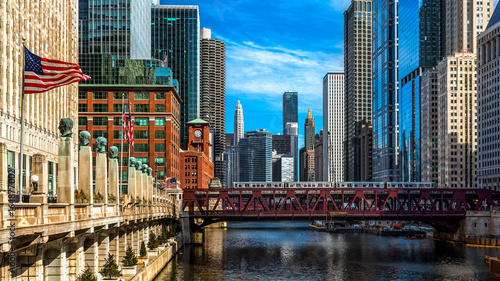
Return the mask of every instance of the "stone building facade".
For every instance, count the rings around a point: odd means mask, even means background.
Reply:
[[[19,194],[19,181],[20,171],[23,170],[23,181],[22,194],[28,193],[31,187],[32,164],[35,156],[40,156],[43,168],[54,172],[52,177],[40,177],[45,180],[39,185],[51,185],[51,190],[55,190],[57,184],[58,142],[59,134],[58,127],[60,119],[65,117],[70,118],[76,123],[77,117],[77,85],[73,84],[57,88],[44,93],[25,96],[25,112],[23,162],[23,167],[20,167],[20,129],[23,64],[23,37],[26,46],[31,52],[42,57],[74,63],[78,63],[78,13],[78,1],[74,0],[52,1],[48,2],[12,0],[0,3],[0,69],[0,192],[5,192],[7,188],[7,178],[9,173],[15,174],[15,190]],[[73,130],[72,146],[73,152],[77,151],[77,129],[74,125]],[[77,163],[76,158],[72,166],[76,168]]]

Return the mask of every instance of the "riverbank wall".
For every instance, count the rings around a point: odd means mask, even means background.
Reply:
[[[166,265],[187,242],[186,236],[182,234],[177,236],[176,236],[170,244],[154,258],[150,257],[150,259],[146,266],[138,270],[137,274],[127,281],[149,281],[154,279],[163,269]]]

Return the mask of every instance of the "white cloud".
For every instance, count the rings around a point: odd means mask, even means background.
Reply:
[[[262,100],[264,105],[272,109],[281,108],[281,97],[284,92],[290,90],[299,92],[299,112],[306,111],[308,107],[319,114],[322,110],[322,79],[328,71],[343,69],[343,53],[329,54],[325,53],[290,49],[279,46],[264,46],[249,42],[236,43],[226,40],[226,83],[226,94],[242,96],[248,99]]]
[[[349,0],[330,0],[329,5],[335,10],[342,13],[348,8],[351,3],[351,1]]]

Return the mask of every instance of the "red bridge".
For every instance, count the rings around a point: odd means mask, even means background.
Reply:
[[[306,188],[268,188],[254,189],[241,188],[239,189],[204,189],[184,190],[183,208],[190,216],[191,220],[196,218],[203,219],[205,225],[218,221],[245,220],[303,220],[324,219],[328,216],[334,219],[361,220],[410,220],[421,221],[434,226],[438,231],[453,232],[457,230],[459,221],[465,218],[467,210],[490,210],[494,206],[500,206],[500,192],[481,189],[453,189],[419,188],[321,188],[316,189]]]

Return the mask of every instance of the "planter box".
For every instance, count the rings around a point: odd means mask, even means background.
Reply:
[[[155,257],[159,254],[159,250],[148,250],[148,257]]]
[[[123,266],[121,267],[122,275],[131,275],[133,276],[137,274],[137,265],[133,265],[135,266]]]
[[[147,257],[138,257],[138,261],[139,260],[138,264],[143,264],[141,265],[146,266],[147,262],[148,264],[149,257],[145,256]]]
[[[160,245],[158,248],[158,250],[163,251],[165,250],[166,246],[166,244],[162,244],[164,245]]]

